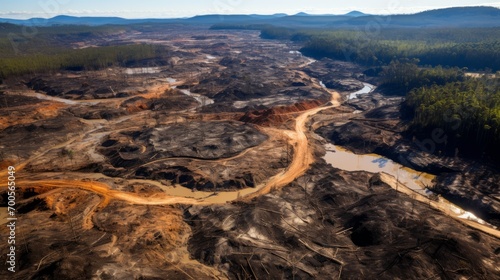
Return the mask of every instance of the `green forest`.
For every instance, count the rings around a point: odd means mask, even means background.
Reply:
[[[486,156],[493,161],[499,163],[500,155],[500,110],[500,73],[487,75],[477,78],[468,77],[463,68],[427,67],[419,67],[417,59],[411,59],[393,60],[389,65],[382,67],[379,90],[387,94],[407,95],[401,107],[401,116],[410,123],[406,133],[410,138],[427,139],[436,135],[441,135],[435,143],[438,150],[447,155],[452,156],[457,152],[463,155],[474,158]],[[439,141],[442,137],[445,141]]]
[[[457,151],[464,155],[471,157],[482,157],[485,153],[497,163],[500,158],[500,147],[496,144],[500,142],[500,75],[496,74],[485,75],[479,78],[466,77],[465,69],[458,68],[428,67],[424,68],[417,65],[418,60],[403,59],[394,61],[384,67],[380,74],[380,84],[379,89],[386,94],[407,95],[401,107],[401,114],[410,124],[406,132],[410,138],[415,137],[425,139],[431,137],[436,133],[446,136],[446,141],[435,143],[440,151],[448,155],[454,155]]]
[[[109,46],[101,47],[96,47],[73,50],[63,50],[56,54],[34,54],[5,58],[0,58],[0,77],[4,78],[9,76],[33,73],[52,70],[95,70],[116,65],[125,66],[133,62],[146,59],[155,58],[161,55],[162,50],[161,46],[157,46],[142,44],[136,45]]]
[[[20,26],[9,24],[0,24],[0,79],[12,76],[56,70],[94,70],[116,65],[121,66],[126,66],[135,62],[164,56],[164,48],[160,46],[141,44],[93,47],[78,49],[73,49],[70,43],[94,40],[118,32],[123,32],[129,27],[105,26],[92,27],[84,26],[66,26],[38,27],[29,33]]]
[[[0,23],[0,58],[5,58],[10,57],[44,53],[45,54],[56,54],[63,50],[71,48],[71,43],[85,41],[89,41],[105,37],[111,34],[115,34],[119,32],[125,32],[128,28],[120,26],[98,26],[94,27],[90,26],[68,25],[45,27],[26,27],[5,23]]]
[[[405,95],[414,89],[434,85],[443,85],[452,82],[465,80],[465,68],[452,67],[452,68],[439,66],[433,67],[418,67],[418,59],[402,59],[400,60],[394,60],[386,66],[381,67],[382,71],[378,74],[380,77],[380,83],[378,88],[386,94],[391,95]]]
[[[463,81],[450,82],[443,85],[436,85],[420,87],[410,91],[402,108],[402,112],[412,120],[410,132],[414,135],[430,135],[438,128],[446,134],[446,141],[442,143],[440,149],[451,156],[457,151],[462,154],[473,157],[482,157],[486,155],[497,162],[500,157],[500,110],[500,76],[495,77],[469,78]]]
[[[466,72],[471,70],[482,71],[489,73],[500,70],[500,28],[428,28],[382,29],[372,33],[357,30],[313,29],[304,29],[300,30],[282,27],[266,26],[247,26],[239,25],[232,28],[245,29],[257,29],[261,31],[261,37],[267,39],[291,40],[302,44],[302,54],[320,59],[324,57],[358,63],[369,67],[365,74],[379,77],[379,90],[386,94],[407,96],[401,108],[402,115],[410,124],[406,132],[409,138],[428,138],[435,133],[442,135],[445,140],[436,144],[439,151],[448,155],[460,154],[475,158],[486,156],[497,163],[500,159],[500,85],[500,71],[493,75],[476,78],[467,77]],[[225,28],[223,24],[214,28]]]
[[[304,43],[300,51],[305,55],[317,58],[327,57],[329,58],[353,62],[369,66],[379,66],[386,65],[397,59],[418,59],[420,66],[433,66],[466,67],[472,70],[500,71],[500,28],[383,28],[373,31],[349,29],[297,29],[266,25],[219,24],[211,27],[215,29],[246,29],[261,30],[261,38],[290,40]]]
[[[452,154],[457,148],[464,154],[481,155],[485,152],[500,159],[500,147],[494,144],[500,142],[500,76],[477,79],[468,78],[465,74],[469,70],[500,71],[500,28],[428,28],[384,29],[371,33],[357,30],[321,29],[294,29],[269,25],[219,24],[212,29],[248,29],[261,30],[261,38],[290,40],[302,43],[301,53],[318,58],[325,57],[358,63],[370,67],[379,78],[379,88],[385,94],[407,95],[401,113],[411,122],[408,135],[428,135],[436,128],[443,129],[448,137],[439,149]],[[71,42],[88,42],[110,34],[143,27],[139,26],[101,26],[97,27],[77,26],[63,26],[41,27],[36,30],[36,36],[26,36],[17,25],[0,24],[0,80],[11,76],[58,70],[93,70],[113,66],[128,66],[140,61],[165,57],[166,53],[164,47],[144,44],[93,47],[81,49],[72,48]]]

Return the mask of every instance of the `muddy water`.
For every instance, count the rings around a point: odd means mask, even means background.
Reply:
[[[226,203],[256,192],[257,190],[266,185],[265,182],[255,188],[248,188],[237,191],[222,192],[204,191],[193,191],[190,189],[179,185],[171,186],[167,186],[152,180],[133,180],[133,182],[154,185],[162,189],[167,195],[191,198],[202,200],[206,203]],[[194,98],[199,102],[202,103],[202,98],[205,98],[205,105],[212,104],[213,100],[200,95],[192,93],[188,90],[180,90],[185,94]],[[371,92],[375,86],[369,84],[365,84],[365,88],[355,93],[358,95]],[[283,171],[275,175],[275,176],[279,176]],[[429,182],[433,179],[430,177]],[[322,82],[319,83],[324,86]],[[332,144],[332,150],[334,147]]]
[[[433,193],[427,188],[435,185],[432,181],[436,175],[416,171],[379,155],[373,154],[358,155],[340,147],[330,144],[326,144],[325,147],[327,151],[324,157],[325,161],[336,168],[347,171],[364,171],[374,173],[378,173],[382,172],[392,176],[396,179],[396,190],[407,193],[404,189],[408,189],[424,197],[429,198]],[[457,219],[472,221],[495,229],[495,227],[482,220],[472,213],[464,210],[439,196],[439,208],[446,214],[454,217]]]
[[[434,175],[416,171],[412,169],[403,166],[391,160],[375,154],[358,155],[340,147],[330,144],[326,144],[325,147],[327,151],[324,157],[325,161],[334,167],[346,171],[365,171],[375,173],[384,172],[397,178],[399,182],[404,184],[411,189],[425,196],[432,194],[432,192],[425,190],[426,186],[433,186],[432,180],[436,177]]]
[[[364,87],[360,90],[349,94],[348,97],[349,100],[354,99],[360,96],[361,95],[366,94],[372,92],[375,88],[375,86],[368,83],[363,83]],[[320,86],[323,88],[327,88],[323,81],[319,81]]]
[[[433,180],[436,175],[416,171],[377,154],[372,154],[358,155],[343,148],[329,143],[325,145],[326,153],[323,158],[334,167],[346,171],[364,171],[374,173],[384,173],[393,177],[396,183],[392,187],[401,192],[408,194],[414,193],[426,199],[434,193],[427,188],[434,186]],[[440,210],[456,219],[463,220],[472,221],[491,228],[496,229],[495,227],[481,219],[472,213],[464,210],[443,198],[439,197],[437,202],[434,202]],[[360,95],[372,92],[376,87],[368,83],[364,83],[364,88],[348,95],[348,99],[352,99],[356,98]],[[324,87],[324,83],[320,82],[320,85]]]
[[[212,104],[214,103],[214,100],[202,95],[198,94],[192,93],[188,90],[183,89],[183,90],[180,91],[184,94],[192,97],[200,103],[200,107]]]
[[[372,92],[374,90],[375,86],[367,83],[363,83],[364,86],[365,87],[360,90],[349,94],[348,97],[349,100],[357,98],[360,95]]]

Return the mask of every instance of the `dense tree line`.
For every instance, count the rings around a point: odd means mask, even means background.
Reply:
[[[409,136],[421,139],[432,139],[437,149],[449,155],[459,154],[476,157],[487,155],[498,162],[500,158],[500,85],[500,71],[495,77],[471,78],[466,77],[465,72],[469,69],[483,70],[487,72],[500,70],[500,28],[472,28],[384,29],[371,33],[353,30],[322,30],[318,29],[302,30],[279,27],[266,26],[261,29],[261,38],[300,41],[304,43],[301,53],[318,58],[325,57],[349,61],[372,66],[371,71],[382,78],[379,89],[387,93],[406,95],[406,99],[401,109],[402,115],[412,123],[407,131]]]
[[[493,76],[485,75],[481,78],[475,78],[467,77],[464,70],[459,68],[427,67],[418,67],[418,60],[411,60],[404,59],[392,61],[389,65],[382,67],[380,90],[386,93],[406,95],[406,99],[401,108],[402,116],[411,123],[406,132],[410,137],[417,137],[421,142],[426,139],[432,139],[432,144],[436,149],[429,147],[424,147],[432,152],[440,151],[448,155],[454,155],[457,151],[462,155],[473,157],[481,157],[487,155],[498,164],[500,159],[500,109],[500,72]]]
[[[215,24],[210,27],[210,29],[215,30],[261,30],[267,28],[271,28],[274,26],[267,24],[249,24],[243,23],[239,24],[235,23],[221,23],[219,24]]]
[[[354,62],[366,65],[386,65],[395,59],[418,59],[422,65],[436,66],[440,65],[454,67],[467,67],[471,69],[490,69],[495,71],[500,70],[500,34],[500,28],[481,28],[417,29],[413,28],[401,29],[382,29],[374,33],[352,30],[298,30],[281,27],[266,27],[261,29],[262,38],[287,39],[304,42],[304,46],[300,51],[306,55],[318,58],[325,57]]]
[[[441,134],[439,143],[440,149],[449,154],[454,154],[457,150],[462,154],[476,157],[486,155],[497,161],[500,157],[500,111],[500,75],[493,78],[484,77],[479,79],[474,78],[438,85],[420,87],[412,90],[408,95],[402,109],[406,115],[412,118],[412,125],[410,130],[413,135],[431,135],[435,133]]]
[[[456,67],[452,68],[444,68],[440,66],[434,67],[419,67],[417,59],[410,60],[406,59],[394,60],[389,65],[382,67],[381,75],[381,82],[379,88],[387,94],[398,95],[405,95],[413,89],[434,85],[444,85],[447,83],[466,80],[464,70]]]
[[[102,38],[114,33],[126,31],[127,27],[117,26],[98,26],[94,27],[88,26],[68,25],[45,27],[29,27],[16,25],[5,23],[0,23],[0,58],[5,58],[23,55],[36,54],[56,54],[65,49],[70,48],[72,43]]]
[[[364,37],[383,40],[402,41],[424,42],[428,44],[443,43],[448,43],[452,42],[457,43],[472,43],[497,41],[500,36],[500,28],[495,28],[490,27],[486,28],[383,28],[373,33],[362,32]]]
[[[316,57],[327,57],[354,62],[366,65],[386,65],[396,58],[416,58],[424,65],[429,65],[433,66],[442,65],[453,67],[467,67],[473,69],[487,69],[500,70],[500,41],[471,43],[437,43],[431,45],[425,42],[411,41],[371,40],[366,40],[355,37],[343,36],[329,36],[325,37],[312,37],[301,50],[304,54]]]
[[[141,60],[154,58],[162,56],[163,48],[160,46],[141,44],[135,45],[128,45],[90,48],[60,51],[58,54],[35,54],[5,58],[0,58],[0,77],[6,77],[16,75],[63,69],[70,70],[94,70],[117,65],[122,66]]]
[[[159,46],[141,45],[127,45],[108,47],[97,47],[82,49],[73,49],[72,44],[77,42],[97,40],[110,34],[123,31],[129,27],[117,26],[98,26],[94,27],[86,26],[68,25],[45,27],[28,27],[4,23],[0,23],[0,78],[22,74],[42,72],[61,69],[76,70],[90,70],[117,65],[125,65],[135,61],[157,57],[163,52]]]

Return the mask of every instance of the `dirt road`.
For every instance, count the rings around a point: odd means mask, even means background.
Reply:
[[[313,151],[311,148],[306,134],[309,130],[307,126],[307,122],[310,117],[326,109],[332,108],[340,105],[341,96],[334,91],[329,91],[332,97],[329,105],[319,107],[305,111],[296,118],[294,131],[277,131],[288,136],[294,148],[294,155],[291,164],[282,172],[270,178],[265,184],[256,187],[256,191],[238,199],[247,201],[270,192],[274,189],[280,189],[293,181],[305,173],[314,161]],[[89,191],[100,195],[107,199],[117,199],[134,204],[147,205],[166,205],[179,204],[202,205],[208,205],[214,203],[202,198],[196,199],[179,196],[173,196],[158,194],[148,197],[144,197],[133,193],[120,191],[111,189],[107,184],[99,182],[87,182],[71,180],[43,180],[35,181],[19,179],[18,184],[24,187],[36,187],[74,188]],[[449,214],[449,216],[471,227],[500,238],[500,231],[477,223],[459,218],[458,215],[453,215]],[[447,214],[446,205],[448,202],[440,201],[438,202],[431,202],[430,206]],[[391,186],[395,184],[394,179],[383,174],[384,181]],[[422,202],[428,203],[428,199],[420,197],[417,195],[415,199]],[[407,188],[401,187],[396,190],[409,195]],[[165,89],[161,87],[156,89],[150,94],[157,94]],[[29,160],[16,168],[18,170],[23,168]],[[233,194],[237,197],[238,192],[230,192],[226,195]],[[64,146],[67,142],[57,146],[58,147]]]
[[[295,149],[293,160],[286,170],[274,176],[265,184],[261,186],[257,186],[256,191],[243,198],[250,199],[268,193],[274,188],[282,188],[303,174],[307,170],[314,159],[306,134],[308,130],[306,124],[309,117],[323,110],[339,105],[340,95],[335,92],[331,92],[332,96],[332,105],[311,109],[304,112],[296,118],[295,131],[285,131],[281,132],[291,137]],[[178,196],[158,195],[151,197],[143,197],[132,193],[114,190],[111,189],[107,184],[99,182],[87,182],[72,180],[40,180],[36,181],[19,179],[18,184],[24,187],[45,187],[68,188],[75,188],[93,192],[105,197],[122,200],[133,204],[152,205],[186,204],[199,205],[206,205],[212,204],[204,199],[195,199]],[[238,191],[233,193],[237,197]],[[64,143],[57,147],[68,144]],[[21,169],[19,165],[18,170]]]
[[[332,96],[331,103],[332,105],[315,108],[304,112],[296,118],[295,127],[295,133],[294,154],[292,162],[285,171],[274,176],[266,185],[255,192],[244,197],[244,199],[251,199],[268,193],[273,189],[278,189],[283,187],[290,183],[305,173],[309,167],[314,161],[314,157],[307,138],[306,133],[308,129],[306,125],[308,118],[323,110],[338,106],[340,105],[340,95],[334,91],[329,91]]]
[[[93,181],[88,182],[72,180],[49,180],[27,181],[20,180],[18,184],[27,188],[34,187],[32,188],[43,186],[43,187],[66,188],[80,189],[93,192],[107,198],[112,198],[122,200],[132,204],[149,205],[161,205],[184,204],[207,204],[202,201],[194,199],[156,194],[154,196],[148,197],[141,196],[133,193],[114,190],[110,189],[108,185],[104,183]]]

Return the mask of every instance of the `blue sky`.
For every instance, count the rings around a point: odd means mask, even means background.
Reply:
[[[423,0],[419,1],[393,0],[355,0],[345,1],[311,0],[188,0],[181,1],[177,0],[91,0],[1,0],[0,11],[0,17],[9,18],[20,18],[41,17],[46,18],[62,14],[80,16],[118,16],[128,18],[140,18],[149,17],[164,18],[192,16],[202,14],[242,14],[256,13],[263,14],[284,13],[293,14],[301,11],[316,14],[328,13],[333,14],[342,14],[354,10],[359,10],[363,12],[377,14],[411,13],[431,9],[456,6],[473,6],[482,5],[500,7],[500,2],[484,0]]]

